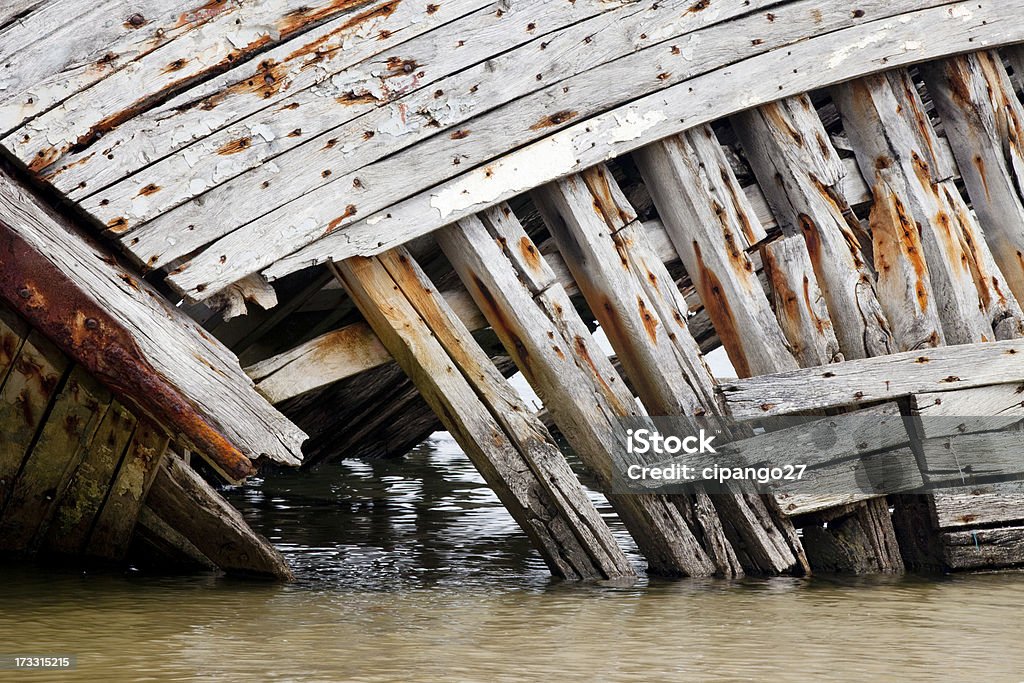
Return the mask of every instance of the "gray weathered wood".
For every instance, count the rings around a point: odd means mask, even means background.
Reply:
[[[764,270],[767,277],[777,319],[795,357],[801,367],[810,367],[843,361],[828,309],[817,281],[803,236],[794,235],[766,244],[761,250]]]
[[[597,478],[648,562],[648,571],[659,574],[700,576],[713,574],[717,569],[696,538],[680,508],[663,496],[610,494],[614,479],[613,458],[626,452],[624,431],[617,421],[638,412],[631,393],[592,338],[562,288],[548,272],[540,290],[537,278],[544,274],[521,276],[522,272],[534,273],[539,253],[520,226],[517,237],[510,239],[512,226],[504,224],[505,248],[501,248],[486,224],[476,217],[464,220],[439,234],[441,246],[506,348],[554,418],[560,430],[586,466]],[[485,217],[489,224],[511,220],[511,212],[500,206],[488,213],[504,214],[492,219]],[[531,281],[536,292],[527,287]]]
[[[255,391],[233,355],[146,283],[111,261],[109,255],[84,240],[64,221],[59,219],[11,179],[0,172],[0,213],[22,239],[80,285],[83,295],[111,314],[128,330],[147,361],[230,440],[243,453],[252,457],[263,455],[282,463],[299,464],[300,446],[305,436],[261,397]]]
[[[929,393],[916,393],[912,398],[912,406],[915,414],[923,417],[918,426],[922,438],[932,438],[961,433],[1004,428],[1024,419],[1024,384],[1008,383],[949,392]]]
[[[870,220],[880,299],[901,351],[948,344],[961,344],[992,340],[994,335],[990,322],[982,314],[980,300],[955,221],[960,214],[966,216],[967,208],[952,181],[953,169],[938,152],[937,137],[925,113],[924,106],[907,70],[899,69],[836,87],[832,92],[865,177],[873,187],[875,201]]]
[[[935,512],[938,526],[942,528],[958,528],[1001,523],[1024,520],[1024,506],[1021,501],[1024,490],[1024,483],[1017,481],[995,484],[989,484],[940,490],[933,494]]]
[[[1017,45],[1006,47],[1002,52],[1005,59],[1012,69],[1012,81],[1017,91],[1024,91],[1024,47]]]
[[[995,384],[1020,383],[1024,378],[1024,340],[1006,341],[938,348],[846,362],[823,368],[814,368],[737,380],[720,386],[729,412],[738,417],[776,415],[892,400],[912,394],[954,391]]]
[[[289,260],[291,269],[323,259],[375,253],[428,232],[543,183],[579,171],[605,159],[642,147],[666,136],[766,102],[881,70],[972,49],[976,40],[998,45],[1024,40],[1024,30],[1016,20],[1020,8],[991,0],[979,3],[960,3],[916,12],[904,21],[881,21],[807,39],[793,45],[745,60],[740,68],[731,67],[707,73],[576,124],[452,180],[393,204],[370,216],[363,210],[339,223],[339,229]],[[231,269],[193,266],[170,280],[191,298],[204,296],[194,288],[204,283],[209,291],[230,283],[253,269],[266,267],[281,255],[264,253],[262,257]],[[234,249],[226,242],[213,248],[204,261]],[[252,237],[239,235],[233,241],[252,243]],[[604,86],[624,79],[605,79]],[[931,36],[927,43],[920,40],[921,34]],[[274,271],[278,276],[286,271],[283,267]],[[312,238],[322,237],[322,229]],[[353,223],[341,230],[346,221]]]
[[[650,146],[636,155],[638,165],[668,233],[739,376],[781,371],[797,367],[792,351],[773,313],[745,249],[759,230],[744,228],[758,221],[742,197],[731,191],[735,179],[710,126],[705,126]]]
[[[852,514],[842,519],[830,521],[828,528],[810,527],[804,529],[809,558],[816,572],[837,572],[858,574],[884,572],[900,572],[903,568],[898,541],[891,524],[884,523],[890,518],[886,501],[882,498],[871,500],[856,508]],[[864,553],[867,548],[874,549],[874,554]]]
[[[996,569],[1020,565],[1024,552],[1024,526],[1003,528],[953,532],[943,535],[945,561],[952,569],[969,570]]]
[[[176,533],[175,538],[185,538],[188,544],[228,574],[253,575],[286,580],[294,577],[284,558],[265,538],[253,531],[241,514],[233,507],[179,457],[171,455],[164,458],[146,499],[141,520],[149,528],[162,525],[152,523],[146,509]]]
[[[372,327],[467,454],[519,524],[532,540],[553,573],[572,579],[601,578],[630,575],[632,570],[607,528],[542,425],[515,394],[404,249],[372,259],[362,259],[336,264],[337,274]]]
[[[1017,323],[1013,331],[1017,337],[1021,335],[1019,298],[1024,297],[1024,264],[1018,254],[1024,249],[1024,197],[1021,187],[1024,171],[1024,107],[1016,97],[1002,61],[995,52],[979,52],[930,65],[922,69],[956,157],[974,208],[984,232],[971,236],[973,243],[971,266],[979,271],[979,279],[989,286],[981,293],[991,315],[1010,319]]]
[[[856,236],[862,229],[849,203],[860,198],[848,196],[843,180],[850,175],[860,178],[856,170],[851,174],[833,146],[808,96],[803,94],[734,116],[733,125],[742,142],[748,160],[784,232],[802,232],[815,274],[828,308],[840,351],[847,360],[887,354],[895,350],[892,335],[874,289],[875,276]]]

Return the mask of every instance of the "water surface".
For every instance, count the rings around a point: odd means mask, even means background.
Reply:
[[[78,668],[71,672],[0,673],[0,680],[59,681],[209,680],[214,681],[696,681],[955,680],[1024,681],[1024,576],[1009,574],[926,579],[916,578],[638,581],[631,585],[571,585],[552,580],[515,525],[447,435],[439,434],[403,462],[347,462],[306,475],[274,475],[229,494],[255,527],[272,539],[294,565],[299,580],[289,585],[260,584],[212,577],[160,577],[0,567],[0,653],[76,654]],[[629,540],[616,523],[615,530],[626,545]]]

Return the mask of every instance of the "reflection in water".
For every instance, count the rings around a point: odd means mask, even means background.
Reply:
[[[253,524],[283,549],[300,578],[286,587],[203,577],[175,578],[99,575],[17,568],[0,569],[0,654],[74,654],[79,658],[76,672],[33,673],[31,677],[0,671],[0,680],[77,680],[349,681],[718,680],[891,680],[895,678],[1022,681],[1024,669],[1024,577],[1010,574],[928,580],[916,578],[639,582],[631,586],[567,585],[552,580],[517,528],[447,435],[439,435],[404,462],[347,462],[309,475],[274,475],[230,494]]]

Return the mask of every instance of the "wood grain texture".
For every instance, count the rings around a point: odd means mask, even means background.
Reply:
[[[728,410],[737,417],[776,415],[892,400],[912,394],[955,391],[996,384],[1019,383],[1024,380],[1024,342],[1017,340],[938,348],[846,362],[823,368],[815,368],[743,379],[720,385]]]
[[[995,45],[1024,40],[1024,31],[1016,20],[1020,10],[1005,3],[984,2],[925,9],[908,14],[905,21],[878,21],[806,39],[796,44],[749,58],[732,67],[709,72],[568,127],[552,135],[433,188],[400,201],[372,215],[357,209],[357,215],[345,218],[333,234],[290,258],[290,270],[321,260],[382,251],[548,181],[565,176],[670,135],[760,104],[873,72],[972,49],[980,39]],[[194,290],[199,283],[217,289],[257,266],[253,265],[231,269],[192,266],[170,280],[191,298],[204,295]],[[281,256],[263,254],[261,269]],[[219,257],[227,243],[213,250]],[[927,42],[920,41],[921,34],[932,36]],[[287,270],[281,267],[272,271],[279,275]],[[341,230],[346,221],[353,223]]]
[[[850,205],[861,198],[849,194],[843,180],[853,174],[860,181],[859,172],[851,173],[836,152],[807,94],[752,109],[733,118],[733,126],[742,143],[746,156],[785,234],[799,233],[803,235],[818,284],[824,297],[841,353],[848,360],[892,353],[895,346],[889,326],[875,292],[875,274],[871,271],[869,258],[863,253],[857,235],[863,231]]]
[[[968,570],[994,569],[1019,566],[1024,555],[1024,526],[953,532],[942,535],[945,562],[953,569]]]

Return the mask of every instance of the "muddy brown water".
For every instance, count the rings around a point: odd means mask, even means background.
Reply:
[[[302,476],[274,475],[229,493],[253,525],[273,540],[295,566],[298,580],[290,585],[269,585],[204,576],[167,577],[0,566],[0,654],[75,655],[75,670],[25,673],[0,670],[0,681],[481,681],[764,681],[901,680],[1024,681],[1024,574],[920,578],[636,581],[633,585],[571,585],[552,580],[519,531],[448,435],[437,435],[403,462],[347,462]]]

